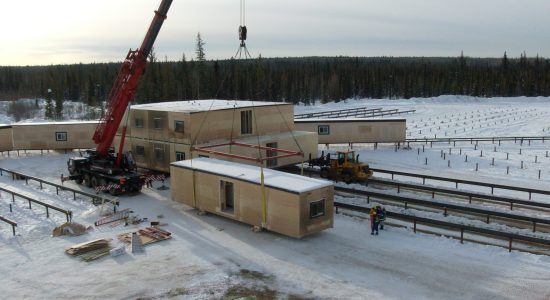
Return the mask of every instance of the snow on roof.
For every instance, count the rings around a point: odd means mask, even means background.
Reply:
[[[131,105],[131,109],[179,112],[199,112],[213,110],[219,110],[250,107],[278,105],[291,105],[287,103],[274,102],[230,100],[208,99],[210,100],[201,100],[179,101],[165,102],[145,104],[135,105]]]
[[[258,184],[261,183],[259,167],[215,159],[202,157],[189,160],[179,161],[171,163],[172,166],[208,172]],[[311,178],[269,169],[264,169],[264,186],[275,188],[297,193],[301,193],[325,187],[332,186],[333,182],[319,179]]]
[[[389,122],[387,121],[403,122],[407,120],[403,118],[396,119],[398,118],[384,118],[380,117],[372,118],[358,118],[348,117],[346,118],[307,118],[295,119],[294,122],[297,123],[302,123],[325,122]]]
[[[31,125],[29,126],[36,125],[69,125],[88,124],[97,124],[100,122],[97,120],[93,121],[73,121],[53,122],[39,122],[19,123],[15,123],[11,125],[14,126],[26,126]]]

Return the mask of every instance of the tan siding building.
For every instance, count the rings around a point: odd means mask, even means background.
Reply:
[[[86,149],[95,147],[92,137],[98,123],[96,120],[92,122],[72,122],[38,123],[20,123],[12,125],[14,139],[13,140],[13,150],[42,150],[47,149],[51,150],[74,149]]]
[[[295,131],[293,120],[293,105],[283,103],[248,101],[210,100],[196,100],[146,104],[132,106],[129,112],[125,146],[125,150],[131,150],[138,166],[165,172],[170,172],[170,162],[191,158],[191,146],[200,147],[225,143],[231,140],[238,142],[267,147],[303,152],[304,156],[287,157],[268,162],[268,167],[273,167],[302,162],[311,153],[313,157],[317,157],[317,134],[311,132]],[[214,148],[217,151],[256,158],[276,155],[263,150],[237,146],[223,146]],[[246,161],[213,154],[207,154],[193,151],[193,157],[203,156],[247,163]],[[118,147],[120,138],[120,129],[113,146]]]
[[[296,130],[314,132],[318,132],[318,144],[363,143],[405,142],[406,137],[406,119],[302,119],[294,121]]]
[[[13,131],[12,126],[8,125],[0,125],[0,151],[9,151],[13,150]]]
[[[171,178],[172,199],[198,209],[255,226],[296,238],[300,238],[333,227],[333,202],[334,193],[333,182],[285,173],[269,169],[264,169],[265,207],[263,201],[259,167],[206,158],[197,158],[190,160],[171,163]]]

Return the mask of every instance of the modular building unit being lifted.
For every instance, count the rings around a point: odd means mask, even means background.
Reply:
[[[180,161],[171,163],[171,178],[172,200],[186,204],[197,209],[212,213],[295,238],[300,238],[333,227],[333,206],[334,188],[333,183],[329,181],[290,174],[270,169],[263,169],[264,179],[262,187],[261,172],[260,167],[207,158],[197,158],[190,160]]]
[[[217,151],[231,154],[259,158],[272,157],[282,154],[273,151],[227,145],[230,141],[298,152],[304,155],[268,160],[266,167],[270,168],[299,163],[308,159],[310,154],[315,158],[318,152],[317,134],[313,132],[295,131],[293,119],[293,104],[253,101],[215,100],[178,101],[137,105],[131,106],[128,115],[128,124],[125,142],[127,149],[131,149],[135,161],[139,167],[166,172],[170,172],[170,162],[189,159],[199,156],[204,156],[245,163],[243,160],[215,154],[195,152],[190,149],[215,145]],[[120,139],[122,130],[120,129],[117,139]]]

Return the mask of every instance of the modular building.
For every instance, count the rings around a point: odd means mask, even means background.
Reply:
[[[124,150],[131,150],[135,161],[139,167],[166,172],[170,172],[170,162],[194,158],[200,156],[243,162],[242,160],[214,154],[191,151],[192,147],[199,148],[208,146],[225,144],[230,141],[259,146],[302,152],[303,156],[292,156],[267,161],[265,165],[269,168],[298,163],[310,156],[317,157],[317,136],[316,132],[295,131],[293,117],[294,108],[292,104],[269,102],[222,100],[197,100],[195,101],[181,101],[135,105],[131,106],[128,115],[128,122]],[[260,151],[254,148],[229,145],[215,147],[216,151],[255,158],[277,156],[277,152],[264,149]],[[121,134],[119,129],[113,147],[118,148]]]
[[[92,139],[93,134],[99,121],[90,121],[88,122],[62,122],[40,123],[18,123],[12,125],[14,139],[13,140],[13,150],[47,150],[82,149],[94,148],[95,144]]]
[[[256,166],[248,165],[208,158],[196,158],[190,160],[180,161],[171,163],[171,184],[172,200],[183,203],[198,209],[255,226],[260,226],[268,230],[292,237],[299,238],[333,227],[333,203],[334,191],[333,182],[290,174],[270,169],[263,169],[264,178],[263,187],[261,180],[261,169]]]
[[[314,132],[318,133],[318,144],[324,144],[362,143],[376,143],[399,142],[404,142],[406,138],[406,119],[379,119],[364,118],[360,119],[299,119],[294,121],[296,130]]]
[[[11,125],[1,125],[0,123],[0,152],[13,150],[13,130]]]

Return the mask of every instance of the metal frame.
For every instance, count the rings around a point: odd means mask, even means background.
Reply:
[[[294,156],[303,156],[302,152],[269,147],[255,145],[232,141],[231,142],[201,147],[192,147],[190,151],[195,151],[205,153],[218,155],[226,157],[235,158],[250,161],[254,161],[262,164],[266,161],[282,158]],[[237,146],[262,150],[279,152],[286,153],[280,155],[258,158],[235,154],[228,153],[214,150],[211,150],[212,148],[221,147],[224,146]]]

